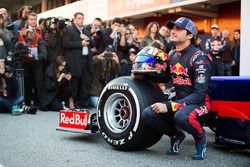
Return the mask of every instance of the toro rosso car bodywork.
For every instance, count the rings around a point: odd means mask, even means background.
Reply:
[[[146,127],[140,119],[141,113],[145,108],[155,102],[161,101],[162,99],[166,98],[165,94],[152,82],[130,77],[121,77],[113,80],[104,88],[100,96],[97,111],[93,113],[86,111],[61,111],[59,127],[56,129],[67,131],[84,133],[88,131],[92,133],[98,131],[100,132],[105,141],[113,147],[119,150],[133,150],[146,148],[156,143],[161,138],[163,134],[159,134],[151,130],[150,127]],[[250,77],[212,77],[211,82],[211,118],[208,123],[209,127],[215,131],[215,140],[217,144],[231,144],[241,146],[245,148],[250,148]]]
[[[216,135],[215,142],[221,144],[235,144],[243,146],[250,147],[250,77],[213,77],[211,84],[211,102],[212,112],[216,113],[217,117],[215,121],[216,129],[215,131]]]

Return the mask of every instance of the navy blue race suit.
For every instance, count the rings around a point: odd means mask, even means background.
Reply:
[[[224,74],[223,64],[222,55],[224,51],[226,48],[226,42],[223,38],[219,37],[212,37],[208,39],[207,40],[205,45],[206,49],[206,52],[212,56],[212,75],[215,76],[223,76]]]
[[[152,110],[150,106],[145,109],[142,114],[142,119],[146,124],[155,129],[169,136],[174,136],[177,132],[176,125],[191,134],[194,138],[198,140],[202,138],[204,134],[201,124],[205,119],[210,109],[209,88],[211,73],[211,61],[209,57],[201,51],[190,44],[188,47],[180,51],[171,50],[169,54],[170,55],[169,66],[170,64],[169,73],[172,78],[172,81],[176,91],[176,101],[167,101],[161,102],[167,105],[168,113],[156,113]]]

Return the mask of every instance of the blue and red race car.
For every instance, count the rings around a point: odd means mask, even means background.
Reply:
[[[130,77],[120,77],[109,82],[101,93],[98,107],[96,112],[92,113],[85,111],[60,111],[60,121],[58,129],[67,131],[84,133],[86,132],[95,132],[99,130],[105,141],[118,150],[133,150],[146,148],[156,143],[163,135],[155,132],[148,127],[146,127],[140,118],[142,112],[145,107],[155,102],[160,101],[166,97],[159,87],[154,83],[147,81]],[[215,131],[215,140],[217,144],[237,145],[239,147],[250,148],[250,77],[211,77],[211,119],[206,123],[211,129]]]
[[[211,82],[211,103],[212,111],[216,119],[214,119],[215,131],[216,136],[215,139],[216,143],[223,144],[234,144],[250,148],[250,77],[212,77]]]

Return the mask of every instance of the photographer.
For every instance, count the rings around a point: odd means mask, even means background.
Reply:
[[[113,51],[112,46],[107,46],[109,47],[106,47],[104,52],[100,54],[93,57],[93,68],[94,66],[92,85],[91,83],[90,100],[91,106],[95,107],[96,109],[98,98],[103,88],[108,82],[117,77],[120,71],[120,68],[119,59],[116,53]]]
[[[38,105],[41,100],[41,98],[43,87],[42,82],[43,84],[43,62],[47,57],[47,51],[46,49],[43,41],[39,34],[37,33],[32,29],[26,29],[25,34],[26,32],[26,34],[23,39],[24,40],[19,41],[24,47],[28,48],[28,53],[23,54],[24,66],[24,72],[25,92],[25,100],[27,104],[32,105]]]
[[[0,59],[5,59],[9,50],[11,46],[11,37],[7,29],[5,28],[4,27],[4,22],[3,17],[0,13]]]
[[[96,18],[94,19],[92,24],[86,26],[85,29],[89,31],[91,33],[92,37],[94,37],[98,36],[100,31],[101,31],[103,27],[101,18]]]
[[[106,48],[109,44],[110,45],[113,47],[114,53],[115,51],[119,58],[119,60],[120,60],[124,58],[127,58],[126,49],[125,50],[126,44],[126,36],[125,38],[126,33],[126,29],[122,24],[122,19],[120,18],[114,18],[113,22],[112,20],[111,28],[104,29],[102,32],[102,36],[103,42]]]
[[[0,112],[12,112],[13,115],[19,115],[23,113],[27,113],[34,114],[36,113],[36,108],[34,107],[29,107],[24,105],[24,100],[23,96],[18,96],[17,92],[18,92],[19,87],[18,86],[18,82],[14,74],[14,69],[11,67],[9,67],[5,66],[5,61],[4,59],[0,59],[0,107],[1,111]]]
[[[91,36],[91,39],[94,41],[95,45],[91,50],[91,52],[95,55],[99,54],[103,52],[105,48],[105,45],[102,40],[102,35],[103,27],[101,18],[95,18],[92,24],[88,25],[83,29],[85,29],[90,32]]]
[[[72,26],[67,27],[64,32],[63,39],[63,43],[65,50],[65,56],[68,63],[68,67],[69,71],[72,75],[71,84],[73,95],[75,101],[78,102],[78,107],[89,108],[88,99],[89,101],[89,94],[91,82],[91,69],[92,59],[91,46],[94,46],[93,42],[90,37],[90,32],[85,29],[83,29],[84,18],[84,14],[80,12],[78,12],[74,14],[74,23],[72,23]]]
[[[31,29],[41,36],[42,35],[42,31],[40,27],[37,27],[37,14],[34,12],[30,13],[27,17],[29,18],[27,18],[27,22],[24,26],[19,32],[18,41],[23,41],[25,37],[26,33],[27,28],[28,29]]]
[[[27,5],[23,6],[20,10],[19,8],[18,15],[19,20],[16,20],[14,23],[17,27],[20,31],[23,27],[25,27],[26,22],[27,24],[28,16],[30,15],[32,8],[32,6],[28,6]]]
[[[6,28],[7,29],[11,37],[11,38],[15,39],[13,38],[17,38],[18,34],[18,27],[12,22],[10,17],[9,16],[8,12],[5,8],[1,8],[0,11],[0,16],[1,14],[3,18],[4,28]]]
[[[57,111],[62,110],[64,106],[63,107],[62,101],[66,102],[69,106],[70,109],[74,109],[74,104],[72,95],[72,91],[70,86],[71,74],[66,71],[66,67],[67,63],[65,57],[61,56],[57,56],[56,59],[55,63],[50,65],[46,70],[44,79],[44,83],[45,89],[43,101],[41,103],[41,109],[46,111],[48,110]]]
[[[56,18],[54,17],[50,19],[50,24],[47,26],[49,26],[47,30],[47,34],[45,40],[47,45],[48,55],[48,62],[49,64],[53,64],[55,61],[58,55],[63,55],[63,42],[62,44],[63,36],[63,32],[66,27],[65,19],[60,17],[61,18]]]

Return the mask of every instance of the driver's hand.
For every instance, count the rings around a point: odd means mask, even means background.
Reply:
[[[152,110],[156,113],[167,113],[168,112],[167,105],[163,103],[153,103],[155,104],[151,105]]]

